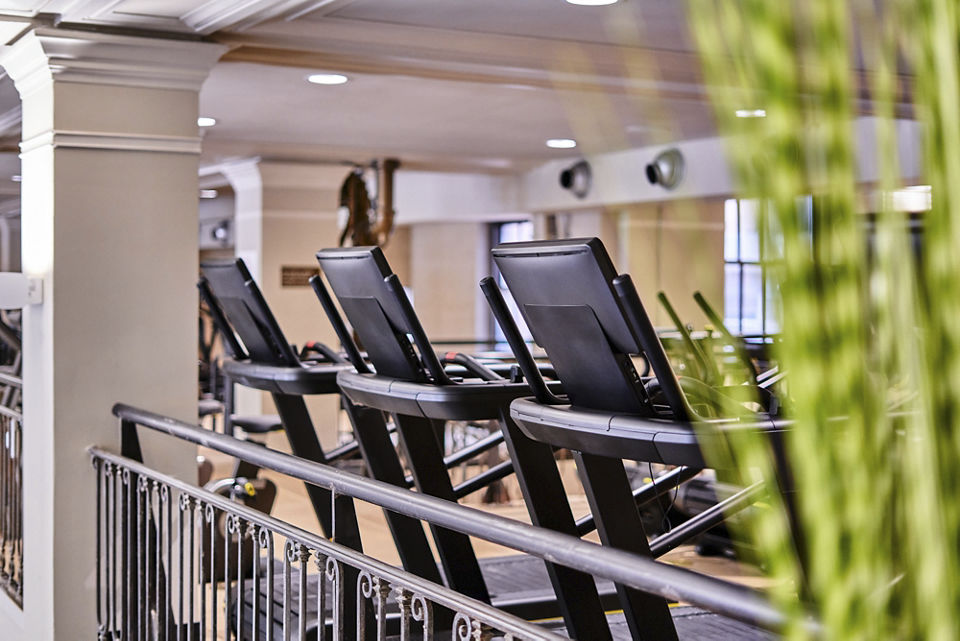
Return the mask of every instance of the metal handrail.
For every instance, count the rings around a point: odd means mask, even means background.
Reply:
[[[3,405],[0,405],[0,416],[5,416],[22,423],[22,413],[14,409],[9,408]]]
[[[0,385],[6,385],[22,389],[23,385],[22,378],[5,372],[0,371]]]
[[[772,630],[780,630],[785,623],[784,614],[758,591],[620,550],[605,547],[567,535],[523,523],[423,494],[418,493],[245,442],[145,410],[117,403],[112,412],[123,421],[167,434],[247,461],[262,467],[401,514],[479,538],[558,564],[668,599],[686,602],[724,616]],[[811,621],[809,625],[816,630],[817,624]]]

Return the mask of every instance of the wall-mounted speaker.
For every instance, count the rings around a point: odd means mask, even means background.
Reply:
[[[646,176],[649,182],[654,185],[658,184],[669,190],[675,188],[680,182],[684,173],[684,158],[679,150],[672,148],[662,152],[645,168]]]
[[[560,184],[563,188],[569,190],[576,196],[581,199],[586,197],[592,185],[592,174],[590,164],[585,160],[581,160],[568,168],[561,171],[559,178]]]

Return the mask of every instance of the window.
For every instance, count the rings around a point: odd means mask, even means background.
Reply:
[[[532,221],[514,221],[516,222],[495,223],[491,225],[491,247],[495,247],[501,243],[530,241],[534,239],[534,226]],[[520,330],[525,341],[532,341],[532,336],[519,312],[518,308],[503,279],[492,260],[491,261],[491,272],[495,277],[507,305]],[[506,339],[501,328],[490,312],[491,334],[495,343],[500,344],[506,344]]]
[[[764,335],[779,332],[779,289],[774,279],[769,277],[769,268],[779,260],[782,250],[782,242],[770,216],[763,215],[760,201],[751,199],[730,199],[725,201],[724,227],[724,322],[731,331],[745,335]]]

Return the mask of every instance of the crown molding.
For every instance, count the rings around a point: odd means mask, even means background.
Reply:
[[[226,50],[225,46],[211,43],[56,29],[45,27],[27,32],[0,53],[0,63],[14,81],[20,95],[24,97],[54,81],[199,91],[211,68]]]
[[[56,15],[62,22],[105,26],[147,28],[173,33],[207,34],[226,29],[242,31],[270,20],[279,19],[291,21],[307,15],[322,16],[335,12],[357,0],[194,0],[186,9],[178,9],[173,2],[169,8],[160,4],[151,8],[131,0],[33,0],[21,3],[22,8],[0,8],[5,17],[29,21],[41,14]]]
[[[45,131],[24,141],[20,145],[21,153],[25,154],[37,149],[50,147],[57,148],[89,149],[123,151],[140,151],[195,155],[199,155],[201,150],[201,140],[199,136],[169,136],[117,133],[96,133],[62,130]]]
[[[260,157],[252,157],[227,161],[216,166],[216,170],[224,176],[238,198],[247,200],[247,207],[238,208],[236,216],[237,218],[262,216],[262,202],[263,182],[259,165]],[[212,172],[212,167],[204,169]]]

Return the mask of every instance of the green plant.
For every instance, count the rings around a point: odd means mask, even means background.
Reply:
[[[783,504],[755,513],[748,529],[777,586],[771,592],[788,614],[787,638],[810,637],[805,621],[811,614],[821,622],[827,639],[924,639],[945,641],[960,638],[960,371],[960,216],[950,215],[960,203],[960,9],[954,0],[889,1],[687,0],[689,20],[699,46],[705,78],[721,130],[730,138],[729,155],[743,195],[762,199],[783,232],[783,259],[779,279],[783,302],[783,340],[779,358],[789,372],[793,427],[787,439],[787,454],[796,479],[797,537],[793,537]],[[904,216],[893,209],[892,198],[882,197],[872,255],[868,251],[858,200],[865,190],[857,174],[857,157],[872,152],[880,169],[879,184],[867,186],[889,196],[899,185],[897,117],[913,116],[924,125],[924,181],[931,185],[932,209],[925,214],[925,244],[919,264],[912,259]],[[774,474],[769,445],[758,437],[746,435],[733,442],[732,455],[750,472],[770,478]],[[857,149],[856,124],[866,112],[874,129],[876,147]],[[814,195],[815,234],[798,213],[797,198]],[[765,119],[736,118],[736,109],[766,109]]]

